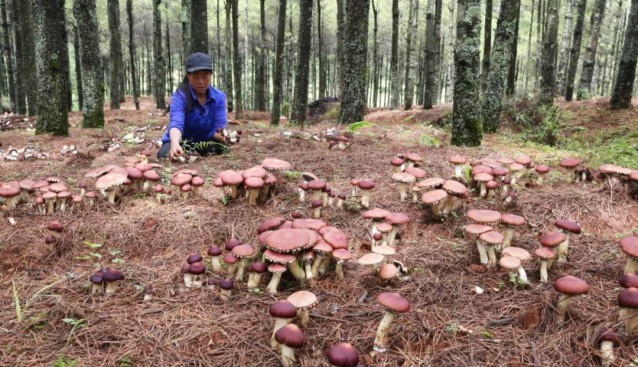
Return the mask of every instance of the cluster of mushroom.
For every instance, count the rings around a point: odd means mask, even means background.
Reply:
[[[418,167],[423,163],[423,158],[419,155],[415,153],[409,153],[407,154],[399,154],[391,159],[390,163],[394,168],[392,176],[392,180],[397,183],[399,190],[400,201],[405,202],[408,198],[410,189],[417,180],[425,179],[426,173],[423,169]],[[413,202],[416,202],[418,189],[414,186],[412,193]]]
[[[291,164],[282,160],[274,158],[265,158],[261,164],[242,171],[238,171],[228,170],[220,172],[218,176],[214,181],[214,186],[221,189],[224,196],[232,199],[236,199],[244,195],[248,198],[249,205],[253,206],[261,202],[265,202],[271,195],[278,180],[277,175],[281,176],[278,172],[286,171],[291,169]]]
[[[173,173],[170,183],[175,186],[175,190],[180,192],[180,196],[184,199],[188,199],[191,194],[198,195],[200,194],[201,187],[205,184],[205,180],[201,177],[198,170],[194,169],[183,169]],[[160,189],[156,186],[155,192],[160,193],[165,190],[157,190]]]
[[[321,214],[322,208],[331,207],[343,208],[343,203],[347,198],[344,192],[337,194],[335,190],[325,181],[317,178],[312,173],[305,173],[301,176],[305,177],[303,182],[298,185],[299,198],[301,202],[309,201],[310,206],[313,211],[313,217],[317,219],[321,218]],[[306,195],[309,195],[309,200],[306,200]],[[311,179],[306,181],[306,178]]]
[[[130,191],[136,192],[141,191],[150,191],[151,186],[157,186],[161,179],[160,175],[155,171],[155,168],[161,168],[161,165],[140,162],[132,166],[122,167],[115,165],[108,165],[94,169],[86,173],[84,177],[88,179],[95,179],[95,189],[112,204],[115,204],[116,199],[121,196]],[[130,160],[126,164],[133,164]],[[155,192],[158,192],[157,187],[155,187]],[[163,193],[164,189],[162,186],[161,190]]]
[[[118,287],[118,282],[125,279],[124,273],[118,269],[112,268],[102,268],[94,273],[88,278],[91,284],[91,294],[96,295],[104,295],[109,296],[113,294],[117,291]]]
[[[180,271],[185,288],[200,288],[205,287],[212,291],[219,290],[218,296],[223,300],[228,300],[232,295],[232,290],[235,286],[235,282],[232,277],[236,274],[238,260],[234,255],[235,251],[233,248],[245,246],[252,248],[250,245],[241,245],[240,241],[236,239],[231,239],[226,242],[225,248],[227,252],[223,258],[228,267],[227,274],[223,274],[224,270],[220,261],[223,254],[221,249],[213,243],[206,252],[210,256],[211,272],[222,276],[222,279],[214,278],[207,278],[208,269],[203,258],[200,254],[193,252],[188,255]]]

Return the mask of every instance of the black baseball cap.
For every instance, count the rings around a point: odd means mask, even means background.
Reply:
[[[187,73],[189,73],[201,70],[207,70],[212,71],[212,62],[210,57],[206,54],[199,52],[192,54],[188,56],[186,64],[186,69]]]

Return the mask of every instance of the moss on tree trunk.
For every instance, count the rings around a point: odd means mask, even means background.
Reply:
[[[479,98],[480,76],[480,53],[481,41],[480,37],[481,13],[479,0],[459,0],[457,18],[457,42],[454,56],[456,72],[456,79],[454,85],[452,134],[451,141],[452,145],[463,146],[480,146],[482,136],[481,111]]]

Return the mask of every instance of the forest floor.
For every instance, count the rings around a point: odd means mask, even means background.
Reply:
[[[203,196],[161,204],[143,193],[126,196],[113,207],[102,201],[93,209],[76,209],[52,215],[37,215],[23,204],[12,213],[17,223],[11,227],[4,218],[0,225],[0,366],[279,366],[279,357],[268,345],[273,322],[267,306],[301,288],[298,283],[285,278],[277,296],[248,293],[240,283],[229,301],[222,301],[213,291],[182,288],[180,270],[188,252],[197,251],[204,254],[211,243],[223,244],[231,236],[255,245],[257,226],[266,219],[299,210],[310,216],[311,209],[296,199],[297,175],[288,175],[277,187],[277,195],[260,207],[248,207],[244,199],[225,203],[210,182],[224,169],[242,170],[258,164],[268,156],[290,161],[296,171],[310,171],[329,182],[339,192],[349,192],[351,178],[370,178],[377,183],[371,206],[408,214],[412,220],[401,232],[401,244],[394,258],[409,268],[409,278],[381,285],[371,269],[348,262],[344,267],[347,281],[340,281],[331,273],[313,282],[309,288],[320,300],[312,310],[304,347],[297,353],[301,366],[329,366],[324,354],[328,347],[340,341],[350,342],[360,351],[363,366],[600,366],[596,338],[604,328],[618,328],[617,285],[627,258],[619,248],[619,238],[638,232],[638,203],[621,184],[595,183],[572,185],[557,164],[562,157],[577,156],[594,169],[603,161],[638,169],[638,110],[609,111],[607,98],[585,102],[559,103],[559,125],[543,124],[557,140],[554,147],[533,142],[532,135],[537,129],[525,129],[520,123],[532,120],[521,106],[506,116],[501,134],[485,136],[481,148],[461,148],[448,146],[451,106],[438,106],[430,111],[370,110],[365,119],[372,123],[356,131],[354,142],[348,150],[328,149],[327,142],[281,137],[281,129],[300,130],[292,126],[268,127],[266,113],[248,112],[246,121],[228,127],[243,130],[242,140],[223,156],[202,158],[191,165],[162,162],[165,176],[180,168],[198,168],[207,180]],[[154,109],[152,99],[142,98],[142,111],[135,111],[129,99],[118,112],[107,109],[105,130],[80,130],[81,112],[70,113],[70,137],[35,136],[27,123],[18,123],[20,128],[0,131],[0,148],[32,146],[51,155],[46,159],[12,162],[0,160],[0,181],[62,176],[71,186],[81,181],[88,170],[108,164],[124,165],[124,157],[153,148],[169,118]],[[544,185],[519,185],[518,198],[512,205],[471,198],[458,213],[441,222],[433,219],[428,209],[416,203],[400,203],[388,160],[404,151],[422,154],[428,177],[451,177],[453,170],[446,158],[459,153],[476,160],[525,154],[553,169]],[[474,208],[488,208],[524,216],[529,224],[514,238],[514,244],[531,252],[538,246],[537,234],[552,230],[555,219],[568,218],[579,222],[584,232],[571,240],[569,262],[551,270],[549,284],[539,284],[536,260],[525,263],[532,284],[525,287],[509,284],[506,273],[481,269],[475,247],[462,231],[468,221],[463,211]],[[375,297],[383,291],[398,292],[411,302],[411,311],[396,318],[390,330],[390,347],[385,354],[370,356],[377,327],[384,312]],[[360,214],[327,207],[322,216],[325,221],[345,231],[355,258],[367,252],[366,223]],[[557,295],[550,281],[569,274],[588,281],[590,293],[574,299],[565,322],[557,322],[552,311]],[[90,296],[88,278],[98,265],[119,267],[128,277],[112,297]],[[638,356],[636,339],[623,338],[614,365],[629,366]],[[45,245],[46,223],[55,218],[67,227],[56,245]],[[327,121],[305,128],[315,134],[335,125]],[[137,133],[144,143],[121,143],[122,136]],[[74,144],[79,154],[64,156],[59,153],[63,146]],[[144,303],[142,289],[147,285],[154,287],[153,299]],[[105,151],[116,139],[122,146],[111,152]],[[103,244],[94,250],[84,243]],[[476,295],[476,285],[485,291]]]

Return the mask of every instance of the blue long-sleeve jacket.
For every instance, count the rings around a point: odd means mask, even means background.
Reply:
[[[172,97],[170,107],[170,118],[168,128],[162,139],[163,143],[170,142],[169,133],[172,128],[178,128],[182,133],[182,141],[200,142],[212,139],[215,132],[226,127],[227,121],[226,95],[221,91],[209,85],[206,95],[206,101],[203,106],[199,102],[190,84],[189,87],[190,95],[187,97],[183,91],[179,89],[175,91]],[[187,102],[188,97],[192,98],[192,106],[190,111],[186,112]]]

